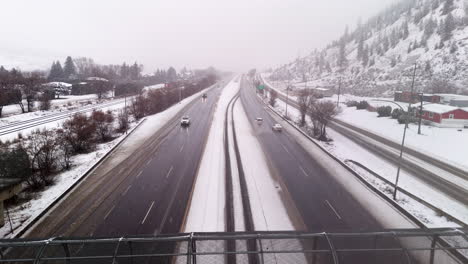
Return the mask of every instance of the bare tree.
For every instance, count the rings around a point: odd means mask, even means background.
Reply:
[[[31,158],[31,163],[33,170],[33,174],[38,177],[32,177],[32,187],[39,187],[43,184],[50,184],[52,181],[51,177],[52,172],[56,169],[57,161],[57,154],[58,146],[54,131],[49,130],[45,129],[43,130],[37,130],[32,133],[30,137],[29,143],[27,147],[29,154]]]
[[[336,105],[336,104],[330,101],[317,101],[313,106],[310,112],[310,116],[314,124],[314,135],[320,140],[327,141],[328,139],[326,135],[326,128],[330,120],[338,114],[339,114],[340,110]]]
[[[306,122],[306,116],[308,111],[309,113],[311,106],[315,103],[315,99],[316,100],[312,91],[307,89],[303,89],[299,91],[299,95],[298,99],[299,109],[301,115],[300,126],[304,126]]]
[[[100,110],[97,110],[92,112],[91,118],[95,125],[97,134],[100,139],[100,141],[105,142],[112,138],[112,134],[114,117],[110,111],[106,113]]]
[[[72,118],[64,122],[63,129],[66,136],[66,140],[69,142],[73,149],[74,153],[86,153],[90,151],[94,148],[95,144],[96,124],[89,118],[85,115],[81,114],[75,114]]]
[[[147,112],[148,105],[148,101],[141,93],[134,98],[132,100],[130,107],[130,111],[136,120],[138,120],[144,117],[148,111]],[[159,100],[155,101],[158,102]]]
[[[276,104],[276,102],[278,95],[276,91],[272,89],[269,90],[270,96],[269,103],[273,108]]]
[[[118,120],[119,128],[118,130],[122,133],[128,129],[129,125],[129,121],[127,111],[124,110],[126,109],[121,109],[118,114]]]

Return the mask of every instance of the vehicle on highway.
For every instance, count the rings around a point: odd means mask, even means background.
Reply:
[[[258,117],[257,119],[256,117],[257,124],[260,125],[263,123],[263,118]]]
[[[277,123],[273,125],[272,130],[280,132],[282,131],[282,126],[279,124]]]
[[[190,124],[190,118],[187,116],[183,116],[181,120],[181,126],[189,126]]]

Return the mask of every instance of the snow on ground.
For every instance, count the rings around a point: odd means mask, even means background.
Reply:
[[[74,156],[73,161],[74,166],[71,170],[60,173],[56,177],[55,184],[40,192],[29,201],[20,205],[9,208],[9,211],[14,229],[14,233],[16,233],[31,221],[44,210],[56,199],[62,194],[74,183],[82,177],[84,173],[92,167],[103,156],[114,146],[124,139],[123,135],[110,142],[99,145],[96,151],[91,153]],[[123,160],[139,147],[152,135],[177,114],[184,107],[207,90],[206,89],[185,99],[179,104],[174,105],[163,112],[150,116],[146,117],[146,121],[142,124],[117,148],[110,161],[116,164]],[[8,216],[5,216],[6,224],[0,228],[0,237],[12,237],[8,220]]]
[[[33,127],[21,130],[21,132],[6,134],[0,136],[0,140],[5,141],[9,140],[13,140],[18,137],[20,133],[23,137],[28,135],[34,131],[38,129],[52,129],[56,128],[61,127],[66,118],[44,124],[41,124]],[[108,106],[100,107],[97,105],[93,105],[103,111],[117,111],[124,108],[125,103],[124,99],[118,99],[114,101],[109,102],[116,102]],[[15,122],[18,121],[24,120],[24,121],[32,119],[35,117],[41,117],[41,115],[38,115],[39,112],[32,112],[22,115],[15,115],[4,118],[10,121],[14,120]],[[60,111],[44,111],[41,113],[48,113],[42,117],[44,118],[51,114],[60,113]],[[91,111],[86,113],[87,115],[91,115]],[[80,110],[78,107],[72,110]],[[69,117],[74,116],[71,113]],[[29,117],[24,119],[23,117]],[[126,103],[129,104],[129,102]]]
[[[65,191],[77,181],[93,166],[109,151],[126,136],[122,135],[112,141],[107,143],[98,145],[97,150],[93,152],[72,157],[72,162],[73,166],[71,170],[65,171],[55,176],[55,183],[51,186],[47,187],[42,191],[32,194],[33,198],[26,202],[9,208],[9,214],[13,227],[13,233],[11,233],[8,216],[7,214],[5,217],[6,224],[0,228],[0,237],[7,238],[12,237],[32,221],[55,200],[61,196]]]
[[[415,124],[410,124],[407,132],[405,145],[414,149],[428,154],[448,163],[450,163],[468,170],[468,149],[465,147],[468,146],[468,129],[459,130],[452,128],[441,128],[423,125],[421,127],[422,135],[418,135],[418,126]],[[377,118],[377,113],[364,110],[357,110],[353,107],[343,107],[343,113],[336,118],[341,120],[370,131],[376,134],[387,138],[397,142],[401,141],[404,126],[399,124],[396,120],[386,117]]]
[[[350,159],[358,162],[362,164],[391,182],[395,182],[397,167],[390,163],[378,157],[332,129],[328,128],[327,131],[329,137],[333,139],[334,142],[328,143],[316,141],[338,158],[343,161]],[[433,188],[426,183],[413,176],[403,169],[400,174],[400,181],[399,186],[420,198],[439,208],[468,224],[468,207]],[[398,201],[401,206],[410,212],[429,227],[442,227],[457,226],[452,222],[448,221],[445,217],[441,217],[423,205],[401,194]],[[357,172],[381,191],[391,198],[392,193],[388,191],[393,187],[387,185],[373,176],[356,166],[350,166]],[[294,122],[298,122],[300,115],[299,111],[289,105],[288,110],[288,114]],[[285,102],[278,99],[276,109],[281,113],[285,114]]]
[[[236,95],[239,90],[239,83],[236,77],[224,88],[221,94],[214,113],[212,123],[202,159],[200,165],[193,191],[185,226],[185,232],[206,232],[225,231],[225,220],[224,216],[225,210],[225,166],[224,143],[224,129],[225,113],[230,100]]]
[[[38,110],[40,102],[36,101],[34,103],[34,107],[35,111],[30,113],[21,113],[21,108],[17,104],[4,106],[2,113],[2,118],[0,118],[0,124],[5,123],[16,121],[24,120],[36,116],[40,116],[48,114],[55,111],[62,111],[66,109],[72,108],[85,105],[90,103],[94,103],[97,99],[97,94],[88,94],[86,95],[62,95],[59,99],[55,99],[51,101],[51,111],[42,111]],[[26,101],[23,99],[23,103],[26,110]],[[17,116],[12,118],[12,115]],[[11,118],[7,117],[11,116]]]
[[[156,89],[160,89],[165,87],[165,84],[163,83],[159,84],[157,84],[149,86],[144,87],[143,91],[147,91]]]

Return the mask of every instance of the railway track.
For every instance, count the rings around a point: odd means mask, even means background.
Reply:
[[[124,99],[119,99],[114,101],[113,101],[91,106],[86,106],[78,109],[61,112],[27,120],[14,122],[6,125],[0,126],[0,136],[22,131],[23,130],[31,128],[49,123],[58,121],[64,119],[70,118],[74,114],[91,112],[95,110],[104,108],[124,103]]]

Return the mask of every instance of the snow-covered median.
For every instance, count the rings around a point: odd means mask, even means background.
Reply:
[[[225,113],[230,100],[239,92],[239,85],[238,78],[234,78],[222,91],[214,113],[211,127],[208,138],[197,176],[185,225],[185,232],[206,232],[225,231],[225,219],[224,215],[225,201],[225,167],[224,144],[224,129]]]
[[[241,157],[249,195],[252,210],[252,214],[256,231],[294,230],[296,230],[284,205],[282,195],[286,195],[281,188],[281,184],[274,178],[271,172],[259,141],[256,137],[242,105],[239,100],[234,107],[234,117],[236,129],[236,134],[239,146],[239,150],[242,154]]]

